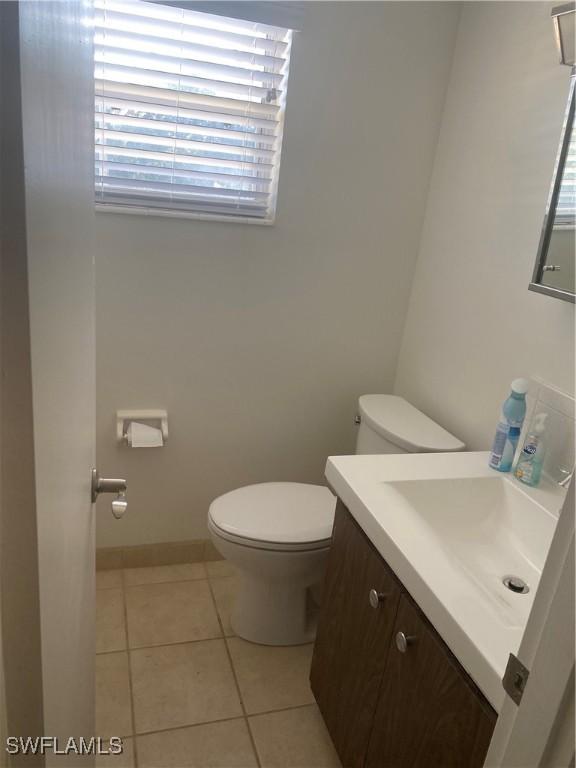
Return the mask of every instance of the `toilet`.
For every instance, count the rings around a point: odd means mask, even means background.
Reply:
[[[324,486],[292,482],[268,482],[238,488],[215,499],[209,507],[208,525],[212,541],[222,556],[236,566],[240,575],[240,582],[231,617],[232,628],[237,635],[249,641],[269,645],[292,645],[310,642],[314,639],[318,589],[321,584],[329,550],[337,498]],[[463,443],[401,397],[392,395],[364,395],[359,398],[359,425],[356,444],[356,454],[384,454],[461,451],[466,447]]]

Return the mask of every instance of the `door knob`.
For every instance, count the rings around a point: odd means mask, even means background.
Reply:
[[[119,520],[125,513],[127,509],[127,501],[126,497],[127,483],[125,479],[117,478],[101,478],[96,468],[91,470],[91,500],[94,503],[100,493],[117,493],[116,497],[112,502],[111,507],[113,516]]]
[[[416,636],[408,636],[404,633],[400,631],[396,635],[395,640],[397,649],[402,653],[406,653],[409,646],[413,644],[416,640]]]
[[[386,599],[387,595],[384,593],[378,592],[374,589],[369,590],[369,602],[371,607],[375,609],[378,608],[381,603]]]

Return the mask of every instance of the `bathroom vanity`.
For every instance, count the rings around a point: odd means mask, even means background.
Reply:
[[[509,654],[517,652],[555,524],[554,510],[560,508],[561,496],[554,490],[530,496],[508,479],[487,468],[487,453],[336,457],[328,460],[327,479],[339,497],[311,671],[312,689],[344,768],[407,766],[429,768],[481,768],[505,694],[501,682]],[[515,595],[505,585],[505,575],[516,575],[530,584],[530,592]]]
[[[340,500],[337,509],[321,615],[311,671],[312,689],[344,767],[425,766],[429,768],[481,768],[496,720],[496,714],[386,563],[374,548]]]

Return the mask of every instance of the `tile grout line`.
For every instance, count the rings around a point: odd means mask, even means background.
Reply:
[[[258,717],[260,716],[286,712],[298,709],[303,709],[316,706],[316,702],[308,702],[310,703],[296,705],[274,709],[261,711],[252,713],[247,715],[248,719]]]
[[[97,656],[107,655],[117,653],[121,653],[127,650],[134,651],[152,650],[163,647],[169,647],[214,641],[214,640],[231,639],[239,637],[235,635],[225,635],[221,629],[222,634],[215,635],[207,637],[200,638],[158,643],[152,645],[136,646],[129,648],[120,648],[97,652]],[[295,647],[302,647],[310,643],[304,643]],[[281,709],[292,708],[290,707],[284,707]],[[297,706],[306,706],[304,705],[294,705]]]
[[[161,584],[170,584],[188,582],[190,582],[221,580],[229,578],[234,578],[234,574],[219,576],[213,576],[207,575],[196,578],[191,578],[173,579],[158,581],[153,581],[129,584],[124,582],[124,576],[123,571],[126,569],[120,569],[122,574],[122,586],[100,587],[96,587],[97,591],[104,591],[114,589],[118,589],[147,586],[151,586]]]
[[[241,715],[236,716],[196,723],[192,723],[181,725],[177,725],[166,728],[157,729],[149,731],[144,731],[138,734],[138,738],[162,734],[194,728],[200,728],[207,725],[213,725],[221,723],[225,723],[239,721],[245,721],[245,717]]]
[[[172,647],[174,646],[205,642],[216,640],[221,640],[224,636],[220,634],[202,638],[201,638],[158,643],[152,645],[136,646],[126,649],[127,648],[99,652],[97,655],[103,655],[121,652],[127,650],[134,651],[149,650],[164,647]]]
[[[193,728],[199,728],[203,726],[236,721],[244,721],[261,716],[277,714],[314,707],[314,703],[297,705],[276,710],[268,710],[251,714],[228,717],[192,723],[188,723],[181,725],[177,725],[140,732],[136,734],[139,738],[154,735]],[[130,735],[125,738],[131,738]]]
[[[209,558],[205,557],[205,552],[203,551],[202,556],[199,558],[189,554],[181,559],[173,560],[166,562],[154,562],[143,565],[125,565],[122,556],[118,560],[121,564],[118,566],[105,567],[96,565],[96,571],[114,571],[129,567],[132,568],[139,568],[154,567],[168,565],[178,565],[190,563],[194,563],[217,562],[227,560],[218,553],[212,551]],[[166,544],[146,544],[134,545],[137,547],[162,546],[166,546]],[[181,542],[174,542],[170,544],[176,544],[180,546]],[[113,549],[122,549],[122,547],[114,547]],[[126,549],[131,549],[129,545]],[[97,551],[101,549],[97,547]]]
[[[250,740],[252,744],[256,758],[257,764],[260,768],[262,764],[253,731],[251,726],[249,717],[246,714],[245,720],[249,735]]]
[[[154,586],[162,584],[169,584],[204,581],[208,580],[208,577],[204,576],[192,579],[190,578],[164,580],[162,581],[153,581],[138,583],[126,583],[125,588],[141,587],[148,586]],[[99,591],[105,591],[113,589],[118,589],[121,587],[117,587],[101,587],[96,590]]]
[[[241,707],[243,713],[243,717],[248,733],[258,768],[262,768],[259,754],[249,722],[234,664],[225,633],[223,623],[221,619],[210,578],[208,580],[210,592],[218,620],[221,629],[227,656],[229,661],[233,677],[236,687]]]
[[[127,659],[128,663],[128,675],[130,702],[132,733],[132,738],[133,760],[134,768],[138,768],[138,749],[136,735],[135,710],[133,688],[132,672],[130,650],[130,642],[128,624],[128,618],[124,570],[122,569],[121,575],[125,626]]]

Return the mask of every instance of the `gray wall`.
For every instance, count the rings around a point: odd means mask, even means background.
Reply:
[[[100,503],[98,545],[109,546],[178,540],[206,536],[205,518],[210,499],[239,485],[268,480],[322,481],[326,455],[353,451],[352,422],[359,393],[392,389],[459,14],[457,3],[309,3],[304,29],[294,38],[276,226],[272,227],[97,214],[98,463],[101,472],[128,477],[131,507],[122,522],[112,521],[107,500]],[[171,433],[168,445],[160,450],[130,450],[116,446],[114,418],[116,408],[167,407]]]
[[[449,89],[429,195],[424,228],[400,358],[395,389],[463,439],[472,450],[489,448],[501,404],[514,377],[534,374],[570,393],[574,391],[574,306],[528,291],[567,100],[570,69],[559,66],[550,23],[550,4],[536,2],[464,3]]]

